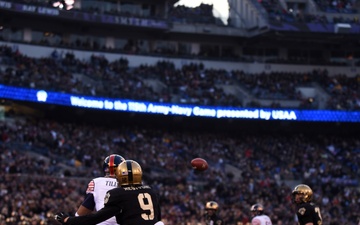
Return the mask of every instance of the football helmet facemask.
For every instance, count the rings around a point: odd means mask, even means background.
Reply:
[[[260,204],[255,204],[253,205],[252,205],[250,209],[251,213],[253,216],[260,215],[264,213],[264,207]]]
[[[207,210],[213,210],[217,211],[219,207],[218,203],[214,201],[210,201],[206,203],[205,208]]]
[[[142,184],[142,171],[141,167],[138,163],[133,160],[126,160],[122,162],[121,162],[119,166],[117,167],[115,172],[116,178],[119,184],[119,185],[123,186],[130,185],[138,185]]]
[[[312,201],[313,196],[313,192],[311,188],[307,185],[303,184],[300,184],[295,187],[292,192],[292,201],[295,202],[295,196],[296,194],[300,194],[301,195],[301,199],[299,199],[303,202],[308,202]]]
[[[115,170],[118,165],[122,162],[126,160],[121,156],[117,154],[112,154],[108,156],[107,156],[104,161],[103,164],[103,169],[106,176],[115,177]]]

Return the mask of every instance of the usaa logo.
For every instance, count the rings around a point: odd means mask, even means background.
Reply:
[[[296,120],[297,118],[297,117],[294,111],[289,111],[277,110],[273,110],[272,112],[272,116],[274,119],[287,120]]]

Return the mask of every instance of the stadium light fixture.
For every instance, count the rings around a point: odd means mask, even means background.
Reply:
[[[58,0],[60,1],[56,1],[53,3],[53,7],[61,9],[69,10],[73,8],[75,3],[75,0]]]

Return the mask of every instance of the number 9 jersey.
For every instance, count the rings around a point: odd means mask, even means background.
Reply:
[[[95,225],[113,216],[115,216],[117,224],[130,225],[153,225],[161,220],[161,212],[158,195],[156,193],[150,186],[142,184],[142,171],[140,165],[136,162],[132,160],[126,160],[117,167],[115,172],[118,183],[122,186],[109,190],[106,194],[104,200],[104,208],[98,211],[94,214],[76,217],[69,217],[65,224],[72,225]]]

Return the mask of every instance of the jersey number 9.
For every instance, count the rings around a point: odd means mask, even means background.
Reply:
[[[142,218],[145,220],[153,220],[154,218],[154,211],[152,199],[150,194],[146,193],[140,193],[138,196],[138,198],[139,204],[142,210],[150,211],[150,214],[145,213],[141,214]]]

